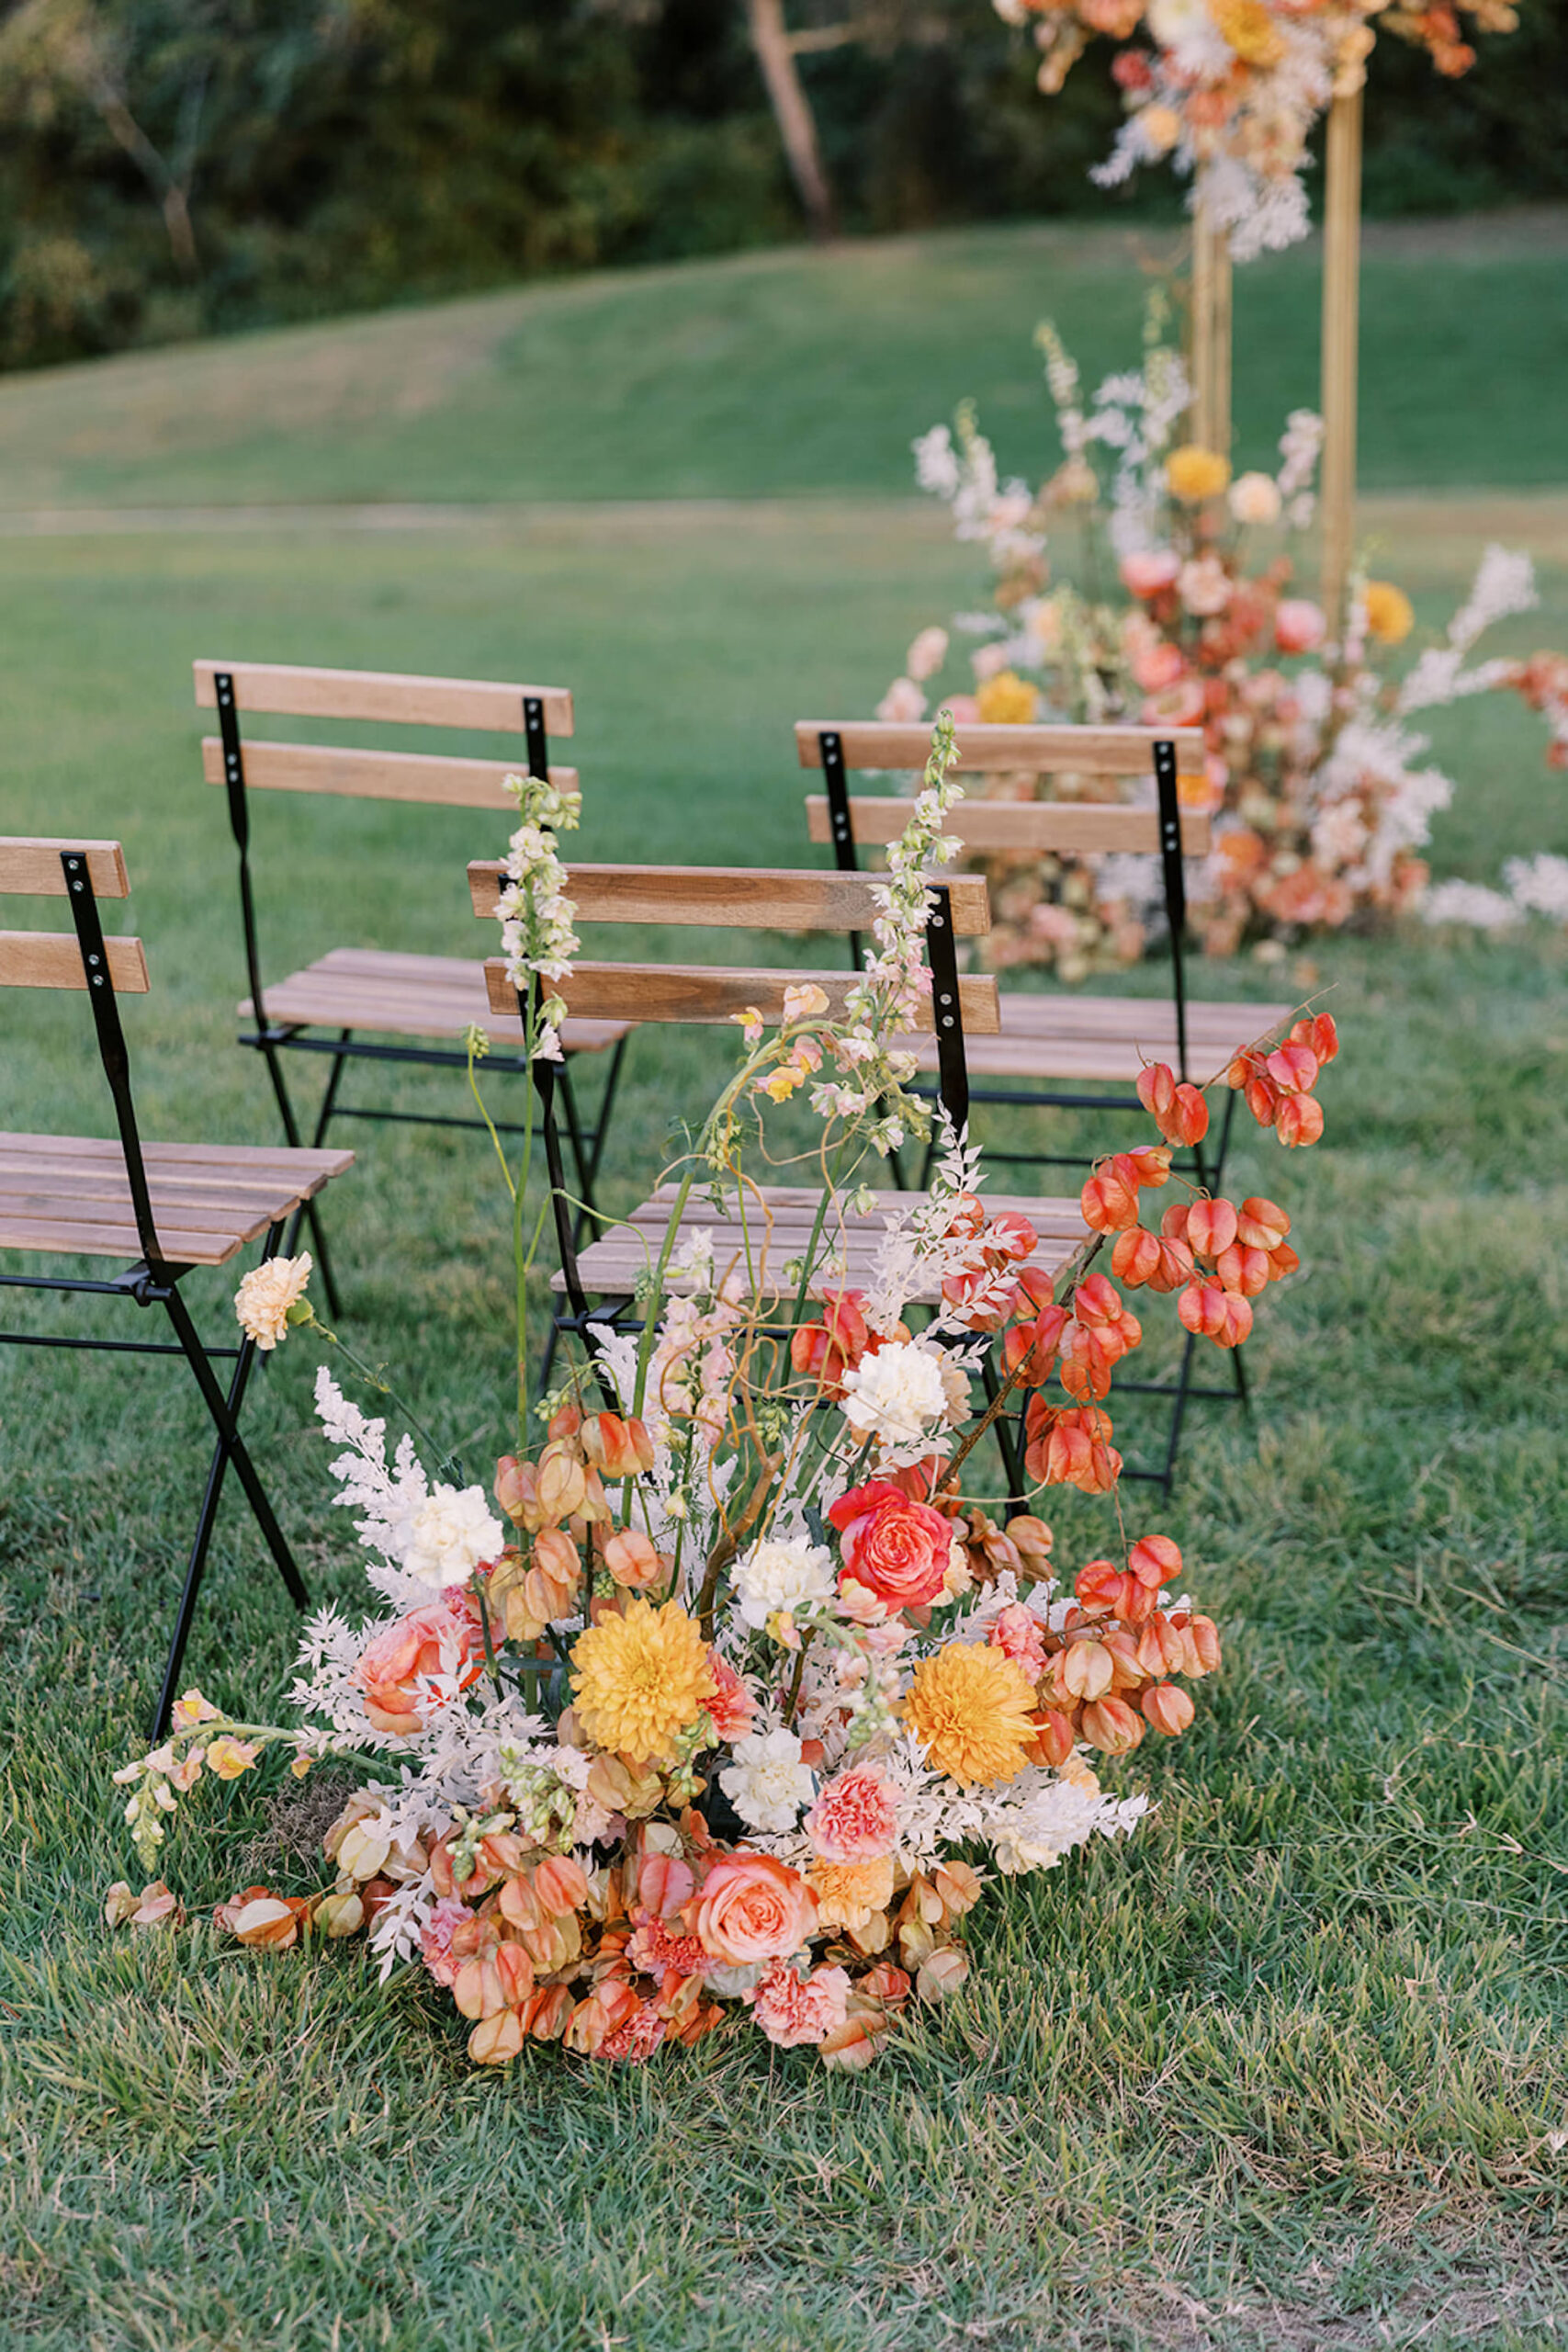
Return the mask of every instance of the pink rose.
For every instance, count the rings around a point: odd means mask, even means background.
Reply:
[[[827,1515],[840,1533],[844,1572],[895,1610],[929,1605],[940,1595],[948,1571],[953,1531],[950,1521],[929,1505],[913,1499],[891,1480],[876,1479],[849,1492],[831,1506]]]
[[[1120,569],[1122,582],[1132,594],[1141,599],[1152,598],[1174,583],[1181,569],[1180,559],[1173,549],[1134,551],[1122,558]]]
[[[367,1646],[353,1672],[364,1693],[366,1714],[377,1730],[406,1736],[420,1731],[423,1719],[416,1701],[428,1704],[436,1694],[434,1678],[448,1678],[465,1689],[483,1671],[482,1640],[478,1626],[466,1612],[449,1608],[445,1600],[428,1604],[388,1627]]]
[[[743,1967],[790,1955],[805,1944],[817,1927],[817,1900],[803,1878],[772,1856],[742,1849],[722,1858],[706,1874],[694,1907],[692,1928],[704,1951],[725,1967]]]
[[[1285,599],[1279,604],[1275,616],[1275,640],[1280,652],[1289,655],[1312,651],[1324,642],[1326,633],[1326,622],[1321,607],[1308,599]]]
[[[1183,676],[1186,665],[1179,649],[1168,641],[1160,641],[1136,655],[1132,663],[1132,674],[1138,687],[1145,694],[1155,694],[1173,685]]]
[[[1175,684],[1146,698],[1140,710],[1141,723],[1147,725],[1188,726],[1201,723],[1206,712],[1206,697],[1203,682],[1200,677],[1187,676]]]

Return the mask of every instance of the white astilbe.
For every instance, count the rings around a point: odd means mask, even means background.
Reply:
[[[1098,1834],[1110,1839],[1131,1832],[1149,1809],[1149,1797],[1140,1794],[1123,1799],[1110,1795],[1075,1778],[1061,1778],[1044,1768],[1030,1767],[999,1790],[985,1792],[979,1834],[989,1846],[997,1867],[1006,1875],[1056,1866],[1062,1856]]]
[[[1421,909],[1424,921],[1433,926],[1454,924],[1494,934],[1517,928],[1532,913],[1559,925],[1568,924],[1568,858],[1551,853],[1540,853],[1530,858],[1512,857],[1504,864],[1502,890],[1459,878],[1434,885],[1425,895]]]
[[[578,826],[581,795],[560,790],[543,778],[513,775],[505,778],[505,787],[517,801],[521,821],[512,837],[503,868],[506,878],[497,903],[508,979],[526,998],[537,981],[556,983],[570,977],[571,962],[581,944],[573,927],[575,910],[565,890],[566,872],[556,852],[555,834]],[[547,995],[532,1048],[533,1058],[560,1060],[558,1028],[566,1009],[559,999]]]
[[[1283,502],[1291,502],[1312,489],[1325,435],[1324,419],[1314,411],[1303,408],[1289,412],[1285,430],[1278,442],[1282,462],[1275,480]]]
[[[372,1584],[387,1600],[401,1606],[415,1606],[431,1596],[427,1581],[406,1573],[402,1566],[403,1532],[430,1497],[429,1480],[416,1457],[412,1438],[406,1434],[399,1441],[390,1469],[386,1461],[386,1419],[367,1418],[343,1393],[324,1365],[318,1368],[315,1385],[315,1408],[326,1437],[344,1449],[329,1466],[339,1487],[334,1504],[362,1513],[355,1521],[355,1533],[373,1556],[366,1570]]]
[[[1537,913],[1557,923],[1568,923],[1568,858],[1550,853],[1539,853],[1532,858],[1510,858],[1503,868],[1505,884],[1515,905],[1523,911]]]
[[[1468,599],[1449,625],[1446,646],[1425,650],[1401,687],[1397,707],[1401,713],[1445,705],[1508,682],[1512,665],[1505,661],[1491,661],[1466,670],[1464,660],[1484,631],[1501,619],[1533,609],[1539,601],[1530,556],[1493,544],[1485,548]]]
[[[1494,933],[1511,928],[1519,922],[1519,909],[1511,898],[1486,886],[1460,879],[1451,879],[1432,887],[1422,903],[1423,919],[1432,926],[1452,924]]]

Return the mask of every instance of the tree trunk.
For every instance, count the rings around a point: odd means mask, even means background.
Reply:
[[[833,237],[836,228],[832,193],[822,164],[811,108],[801,82],[784,22],[783,0],[747,0],[750,33],[790,168],[814,239],[822,243]]]

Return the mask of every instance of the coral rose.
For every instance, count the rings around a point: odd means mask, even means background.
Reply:
[[[484,1669],[480,1632],[468,1615],[434,1601],[389,1625],[368,1645],[354,1670],[354,1679],[363,1690],[366,1714],[376,1728],[389,1734],[409,1736],[422,1728],[421,1701],[426,1705],[444,1695],[438,1684],[447,1678],[457,1689],[468,1688]]]
[[[817,1928],[817,1901],[804,1879],[771,1855],[741,1849],[718,1860],[705,1879],[692,1916],[693,1931],[706,1954],[725,1967],[744,1967],[789,1956],[803,1946]]]
[[[1313,651],[1324,642],[1326,633],[1326,622],[1324,613],[1316,604],[1307,599],[1285,599],[1280,602],[1275,612],[1275,639],[1278,650],[1287,656]]]
[[[941,1595],[948,1568],[953,1532],[950,1520],[928,1505],[915,1500],[889,1480],[877,1479],[850,1491],[831,1506],[827,1515],[840,1533],[845,1575],[863,1586],[894,1611],[929,1605]]]
[[[1132,594],[1141,600],[1150,599],[1174,584],[1181,568],[1181,559],[1174,549],[1134,550],[1122,560],[1120,570],[1122,582]]]

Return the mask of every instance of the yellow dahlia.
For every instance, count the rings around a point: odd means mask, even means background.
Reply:
[[[657,1610],[641,1598],[633,1600],[624,1615],[607,1614],[580,1635],[572,1650],[574,1704],[587,1736],[601,1748],[627,1756],[637,1763],[673,1761],[675,1735],[695,1719],[716,1690],[709,1652],[699,1627],[673,1600]]]
[[[1034,721],[1038,708],[1039,697],[1037,689],[1011,670],[1003,670],[985,681],[977,689],[976,699],[977,716],[981,722],[998,724],[1025,724]]]
[[[989,1785],[1016,1778],[1027,1760],[1025,1751],[1037,1734],[1030,1717],[1035,1695],[1026,1672],[1000,1648],[988,1645],[950,1644],[919,1661],[903,1707],[904,1717],[925,1746],[931,1767],[965,1785]]]
[[[807,1865],[805,1876],[818,1901],[819,1923],[824,1928],[839,1928],[854,1933],[863,1929],[874,1916],[886,1910],[894,1892],[894,1861],[890,1854],[869,1860],[836,1864],[814,1857]]]
[[[1377,641],[1392,645],[1401,642],[1410,632],[1414,620],[1414,611],[1409,597],[1393,583],[1368,580],[1362,592],[1367,631]]]
[[[1232,472],[1226,457],[1195,444],[1186,444],[1174,450],[1166,463],[1167,482],[1173,495],[1185,503],[1197,504],[1224,492]]]
[[[1284,54],[1284,40],[1265,0],[1209,0],[1209,14],[1222,38],[1243,62],[1264,69],[1277,65]]]

